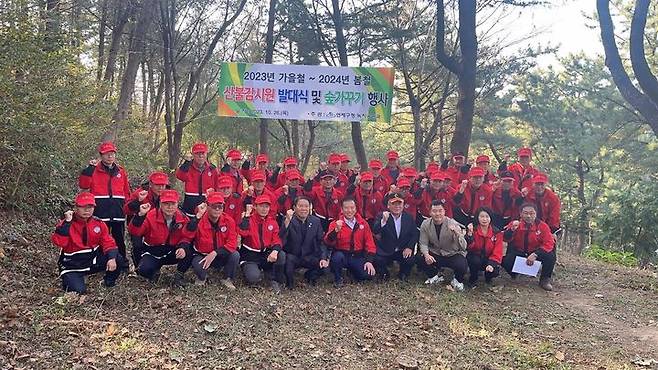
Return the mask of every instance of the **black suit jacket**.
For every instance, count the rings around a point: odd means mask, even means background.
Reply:
[[[309,215],[306,222],[306,232],[305,237],[302,231],[303,223],[297,216],[293,216],[291,221],[287,228],[283,224],[280,230],[280,237],[283,244],[283,250],[288,254],[294,255],[303,259],[311,258],[324,259],[328,259],[328,250],[323,241],[324,233],[322,226],[321,221],[317,216]]]
[[[398,238],[395,228],[394,220],[392,215],[390,215],[385,225],[381,227],[382,214],[380,213],[376,218],[374,222],[373,229],[373,234],[379,234],[380,238],[377,242],[377,255],[384,256],[389,256],[400,250],[407,248],[414,249],[419,237],[419,234],[414,218],[404,211],[401,216],[401,226],[400,235]]]

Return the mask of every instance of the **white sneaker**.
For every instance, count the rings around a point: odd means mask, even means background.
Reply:
[[[463,291],[464,291],[464,284],[459,282],[454,278],[453,279],[451,282],[451,285],[455,290],[460,292]]]
[[[426,280],[425,283],[426,284],[430,285],[440,283],[444,281],[444,277],[442,275],[438,275],[438,274]]]

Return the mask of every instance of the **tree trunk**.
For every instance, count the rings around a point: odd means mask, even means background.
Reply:
[[[115,141],[118,135],[118,128],[122,122],[128,118],[130,111],[131,100],[135,87],[135,82],[138,70],[143,58],[145,44],[144,41],[154,17],[153,10],[157,5],[156,0],[145,0],[142,5],[138,22],[133,32],[132,41],[130,45],[128,59],[122,80],[119,97],[116,110],[113,116],[113,120],[115,123],[115,132],[111,133]],[[111,134],[106,132],[104,139]]]
[[[44,37],[45,45],[45,50],[55,50],[61,45],[61,23],[60,4],[60,0],[46,0],[45,23],[45,33]]]
[[[336,35],[336,43],[340,64],[342,66],[348,66],[348,56],[345,35],[344,37],[343,23],[339,0],[332,0],[332,6],[333,12],[332,16]],[[357,161],[362,169],[368,168],[367,157],[362,136],[361,123],[357,121],[351,122],[351,136]]]
[[[615,40],[614,27],[610,13],[609,6],[609,0],[597,0],[597,9],[601,33],[601,37],[606,57],[605,62],[619,91],[626,101],[633,106],[648,123],[656,135],[658,135],[658,109],[654,103],[644,94],[635,87],[626,72]],[[633,44],[637,47],[637,42]]]
[[[315,130],[317,126],[314,123],[314,121],[307,121],[307,125],[309,132],[309,136],[308,141],[305,152],[301,169],[302,174],[304,174],[308,167],[313,149],[316,136]]]
[[[636,6],[632,19],[630,37],[630,52],[632,67],[636,78],[643,92],[652,100],[654,104],[658,104],[658,82],[651,71],[646,59],[644,46],[645,32],[645,28],[650,0],[636,0]]]
[[[98,52],[97,71],[96,80],[99,81],[101,80],[103,73],[104,58],[105,48],[105,37],[107,18],[107,0],[102,0],[101,17],[99,25],[99,31]]]
[[[109,50],[105,73],[104,74],[103,80],[109,83],[109,82],[113,81],[116,67],[116,62],[118,55],[124,29],[131,15],[134,10],[132,2],[130,0],[125,8],[121,3],[115,3],[116,13],[116,17],[113,25]]]
[[[299,126],[299,121],[295,120],[291,122],[292,149],[292,155],[297,158],[299,158],[300,154],[300,147]]]

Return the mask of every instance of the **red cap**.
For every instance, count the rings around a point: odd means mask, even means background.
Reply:
[[[254,204],[255,205],[263,204],[268,203],[266,204],[271,204],[271,200],[269,196],[265,195],[261,195],[261,196],[256,197]]]
[[[284,166],[296,166],[298,163],[297,159],[294,157],[289,157],[284,160]]]
[[[223,176],[218,179],[218,186],[217,184],[218,189],[227,188],[232,188],[233,186],[233,182],[231,178],[227,176]]]
[[[303,177],[299,171],[295,169],[293,169],[285,172],[286,178],[288,180],[303,180]]]
[[[477,167],[474,167],[470,169],[469,173],[469,177],[482,177],[485,175],[485,171],[481,168]]]
[[[525,156],[531,157],[532,155],[532,150],[531,148],[523,147],[518,150],[518,157]]]
[[[388,160],[399,159],[399,155],[396,151],[392,150],[386,153],[386,156]]]
[[[215,204],[224,204],[225,200],[222,194],[218,192],[213,192],[209,194],[208,194],[206,198],[206,203],[210,205]]]
[[[459,151],[452,153],[452,158],[460,157],[464,158],[465,156],[463,152]]]
[[[382,169],[383,166],[381,161],[379,160],[371,160],[369,163],[369,168],[374,169]]]
[[[195,143],[192,147],[192,154],[201,153],[206,153],[208,152],[208,148],[207,144],[203,143]]]
[[[486,155],[479,155],[476,160],[476,164],[485,162],[490,163],[490,158]]]
[[[75,204],[78,206],[86,206],[90,205],[95,206],[95,199],[93,194],[89,192],[82,192],[77,195],[75,199]]]
[[[539,173],[532,178],[534,184],[539,183],[547,184],[548,182],[548,177],[546,174],[540,173]]]
[[[411,187],[411,184],[408,179],[404,178],[401,178],[397,180],[397,186],[398,188],[407,187]]]
[[[417,172],[415,168],[411,167],[407,167],[403,169],[403,176],[407,177],[411,177],[415,178],[417,176]]]
[[[265,163],[269,162],[269,159],[267,155],[265,154],[261,154],[257,155],[255,160],[257,164],[258,163]]]
[[[328,163],[333,164],[340,164],[341,162],[341,155],[339,154],[337,154],[333,153],[335,154],[330,154],[328,159]]]
[[[167,190],[163,190],[160,195],[160,201],[161,203],[172,202],[178,202],[179,200],[179,195],[177,191],[168,189]]]
[[[100,145],[98,149],[98,150],[100,154],[104,154],[110,152],[117,152],[117,150],[113,143],[111,142],[105,142],[101,144]]]
[[[231,160],[238,160],[242,159],[242,155],[240,151],[236,149],[232,149],[227,152],[227,158]]]
[[[435,162],[432,162],[428,164],[426,168],[426,172],[429,172],[438,171],[440,168],[439,164]]]
[[[168,175],[163,172],[154,172],[149,176],[149,180],[152,184],[157,185],[168,185],[169,183]]]
[[[361,180],[360,180],[361,182],[370,181],[374,181],[374,177],[372,173],[368,172],[364,172],[360,174]]]
[[[261,181],[265,181],[266,179],[266,175],[264,171],[260,170],[256,170],[252,172],[251,177],[251,182]]]
[[[442,181],[445,179],[445,175],[442,173],[438,171],[431,173],[430,178],[431,181]]]
[[[349,155],[345,153],[342,153],[340,154],[341,162],[350,162],[350,159]]]

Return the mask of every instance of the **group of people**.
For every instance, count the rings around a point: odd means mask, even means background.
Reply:
[[[525,257],[528,265],[541,261],[540,287],[552,291],[551,277],[556,260],[555,241],[560,228],[560,200],[548,186],[548,177],[531,164],[532,149],[520,148],[516,163],[500,162],[497,172],[491,169],[489,156],[479,155],[472,166],[463,153],[455,153],[443,163],[431,163],[422,171],[409,167],[401,167],[398,153],[392,150],[386,154],[386,163],[372,159],[367,170],[351,168],[349,155],[333,153],[312,178],[305,178],[298,167],[298,160],[291,156],[271,168],[267,154],[244,160],[240,150],[232,149],[226,153],[226,162],[220,169],[208,161],[208,146],[203,143],[195,143],[176,171],[175,177],[183,183],[183,197],[170,185],[168,173],[154,171],[138,189],[131,191],[126,171],[116,161],[117,150],[112,142],[104,142],[97,148],[101,159],[93,159],[81,173],[74,209],[64,213],[52,236],[52,242],[61,249],[58,265],[63,289],[82,293],[86,292],[85,275],[105,271],[104,284],[109,287],[114,285],[121,272],[130,266],[125,242],[126,224],[132,248],[130,255],[136,274],[156,282],[163,265],[177,265],[173,284],[184,285],[186,272],[192,267],[196,284],[206,284],[209,268],[223,270],[222,285],[231,290],[236,289],[234,282],[239,272],[247,285],[255,285],[266,276],[276,294],[284,287],[294,289],[296,271],[303,268],[306,282],[314,286],[323,274],[331,272],[335,287],[342,287],[346,269],[354,281],[390,278],[390,265],[398,263],[398,279],[407,280],[415,266],[426,274],[428,284],[442,282],[445,267],[455,272],[450,284],[457,292],[477,285],[480,274],[490,285],[503,268],[514,278],[513,266],[517,257]]]

